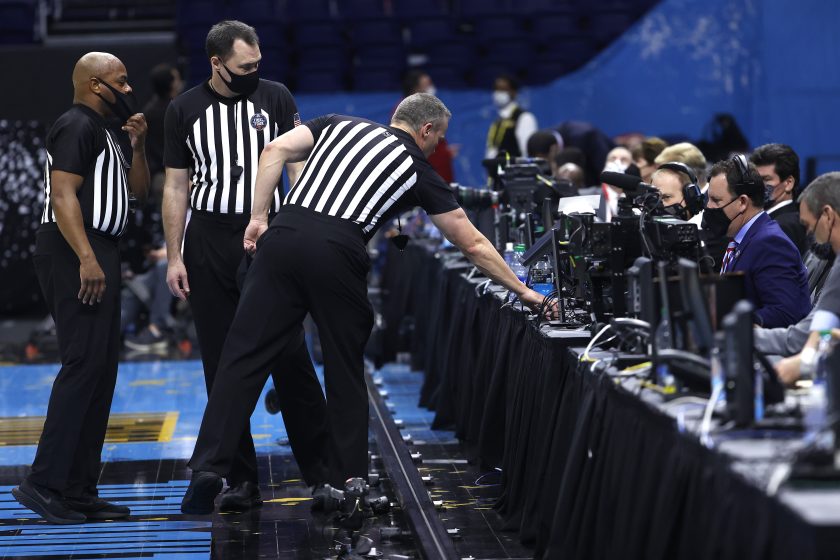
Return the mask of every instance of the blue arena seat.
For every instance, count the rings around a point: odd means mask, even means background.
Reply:
[[[305,71],[298,74],[296,91],[307,92],[333,92],[343,90],[347,88],[343,74],[339,72],[329,71]]]
[[[287,0],[285,15],[289,20],[298,21],[323,21],[333,18],[335,14],[333,13],[330,0]]]
[[[375,19],[364,19],[354,22],[348,26],[350,34],[351,41],[354,46],[358,46],[374,44],[396,44],[401,45],[403,42],[402,30],[397,21],[391,18],[377,18]]]
[[[321,46],[308,48],[298,52],[298,69],[299,75],[303,75],[311,71],[317,70],[344,71],[349,65],[349,52],[346,48],[331,46]]]
[[[441,17],[437,18],[426,18],[405,22],[409,31],[409,45],[421,48],[443,42],[447,42],[456,39],[456,31],[454,23],[452,19],[447,17]]]
[[[426,0],[422,1],[412,0],[392,0],[393,15],[398,18],[405,20],[416,18],[438,17],[449,14],[449,3],[444,0]]]
[[[402,69],[390,68],[378,68],[370,69],[358,68],[354,74],[353,78],[354,84],[354,89],[358,91],[397,91],[401,89],[401,79]]]

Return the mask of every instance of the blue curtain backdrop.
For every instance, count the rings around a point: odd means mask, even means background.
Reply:
[[[732,113],[753,147],[768,142],[790,143],[803,159],[814,155],[840,154],[840,109],[840,36],[837,32],[840,5],[832,0],[664,0],[582,69],[542,87],[525,88],[519,98],[536,116],[542,128],[568,120],[588,120],[610,135],[634,131],[650,135],[683,135],[694,140],[703,137],[703,129],[715,113]],[[480,165],[487,130],[494,117],[489,90],[455,91],[440,90],[439,95],[454,113],[447,140],[462,147],[456,163],[456,180],[465,185],[483,185],[486,179]],[[296,95],[303,119],[330,112],[349,113],[385,123],[399,98],[398,92],[362,94]],[[840,169],[840,161],[834,160],[835,169]]]

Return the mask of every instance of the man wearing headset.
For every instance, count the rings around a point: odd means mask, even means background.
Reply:
[[[666,213],[687,221],[701,211],[705,204],[705,196],[697,185],[697,181],[693,171],[685,164],[678,162],[668,162],[660,165],[658,169],[651,175],[651,184],[660,191],[661,199]]]
[[[743,272],[745,279],[746,298],[755,306],[754,320],[757,325],[769,328],[789,326],[802,319],[811,309],[806,272],[797,249],[775,221],[771,219],[763,209],[765,194],[764,182],[753,165],[748,163],[744,155],[737,155],[731,159],[719,162],[711,168],[707,202],[703,217],[703,228],[714,236],[727,237],[729,241],[721,266],[721,273]]]

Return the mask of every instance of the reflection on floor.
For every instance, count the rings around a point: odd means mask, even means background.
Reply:
[[[180,515],[179,506],[190,475],[185,463],[191,453],[206,401],[201,363],[194,360],[121,363],[99,487],[103,497],[132,507],[132,516],[124,521],[60,527],[46,524],[14,501],[8,491],[24,477],[35,453],[35,442],[57,365],[0,366],[0,558],[325,558],[335,556],[334,547],[339,536],[332,519],[309,513],[309,496],[287,444],[281,417],[267,414],[261,400],[251,420],[258,456],[261,490],[266,505],[250,514],[205,517]],[[482,475],[460,458],[460,450],[451,432],[430,431],[431,414],[415,407],[422,375],[394,365],[380,371],[397,417],[403,420],[417,450],[424,454],[423,472],[436,478],[431,493],[446,504],[441,514],[447,526],[461,531],[456,543],[462,557],[487,558],[522,558],[531,556],[508,534],[500,532],[500,521],[490,507],[499,493],[490,476],[475,482]],[[379,538],[383,527],[408,528],[397,510],[370,521],[363,531],[373,539],[380,557],[419,557],[410,537],[402,541]],[[389,492],[387,479],[382,490]],[[371,452],[378,452],[372,440]]]
[[[501,519],[492,508],[500,493],[499,472],[483,472],[465,459],[461,446],[452,431],[431,430],[434,413],[416,406],[423,380],[422,373],[413,371],[406,366],[391,364],[382,368],[377,375],[383,382],[382,388],[387,391],[387,401],[394,417],[404,423],[403,434],[411,437],[411,451],[419,451],[423,457],[423,463],[419,468],[421,474],[432,476],[433,484],[430,488],[433,499],[443,501],[443,509],[440,515],[447,529],[457,529],[456,548],[462,558],[493,559],[532,558],[532,552],[520,544],[516,532],[503,531]]]

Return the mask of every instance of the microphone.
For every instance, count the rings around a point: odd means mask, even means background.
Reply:
[[[627,174],[608,171],[603,171],[600,176],[601,182],[620,188],[627,194],[631,194],[639,192],[658,192],[658,189],[649,184],[643,182],[636,176]]]

